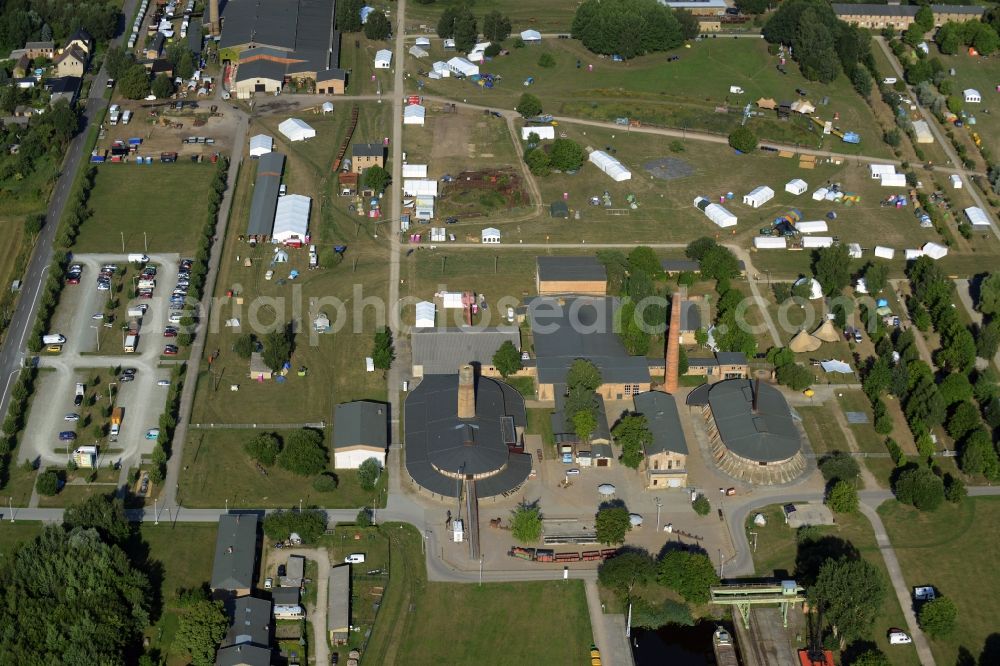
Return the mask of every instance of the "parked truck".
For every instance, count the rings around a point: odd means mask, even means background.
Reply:
[[[121,424],[123,419],[124,413],[123,407],[115,407],[112,412],[111,419],[111,424],[109,438],[110,442],[117,442]]]

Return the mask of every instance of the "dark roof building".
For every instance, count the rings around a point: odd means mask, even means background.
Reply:
[[[261,156],[257,162],[257,171],[249,218],[247,234],[251,236],[266,237],[271,235],[273,228],[278,196],[285,159],[283,153],[271,152]]]
[[[526,419],[523,397],[514,388],[503,382],[481,376],[475,377],[471,366],[463,366],[459,374],[426,376],[408,396],[405,403],[405,463],[408,474],[419,487],[442,498],[457,498],[462,480],[474,479],[479,498],[508,493],[521,485],[531,471],[531,457],[520,452]]]
[[[253,586],[257,552],[257,515],[250,513],[242,514],[224,514],[220,516],[212,575],[210,585],[213,592],[225,592],[237,597],[248,595]]]
[[[414,329],[411,339],[413,374],[416,377],[435,374],[454,374],[456,366],[467,363],[479,366],[485,374],[495,374],[492,357],[503,343],[509,341],[519,350],[521,349],[520,330],[516,327],[480,328],[478,327],[448,329]]]

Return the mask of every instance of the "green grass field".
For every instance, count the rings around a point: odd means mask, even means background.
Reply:
[[[218,507],[228,504],[230,508],[256,507],[263,508],[288,508],[301,500],[305,506],[320,506],[328,508],[351,508],[371,505],[374,498],[380,506],[384,506],[386,475],[382,475],[379,486],[371,493],[360,488],[356,470],[333,470],[331,450],[329,467],[339,480],[338,488],[332,492],[320,493],[311,488],[312,479],[293,474],[276,465],[267,469],[267,476],[261,474],[243,450],[243,443],[255,435],[254,430],[226,430],[214,431],[192,430],[184,449],[184,472],[181,476],[178,501],[193,508]],[[287,431],[278,431],[279,436]]]
[[[863,558],[876,566],[885,577],[886,599],[873,627],[869,638],[881,649],[891,656],[894,666],[906,666],[920,664],[913,646],[889,646],[886,637],[888,629],[892,627],[905,627],[905,622],[897,600],[892,590],[882,557],[867,519],[859,514],[853,515],[836,514],[836,526],[820,528],[823,534],[848,541],[853,544]],[[794,573],[797,549],[795,531],[785,525],[780,506],[774,505],[759,511],[767,517],[767,525],[759,528],[748,519],[747,530],[757,533],[757,548],[753,555],[756,570],[759,575],[781,577]]]
[[[476,585],[427,582],[419,535],[411,526],[390,524],[381,528],[391,539],[391,575],[376,625],[363,658],[365,666],[396,663],[417,664],[465,663],[488,664],[586,664],[592,637],[584,589],[580,581],[558,581]],[[474,618],[456,632],[456,619]]]
[[[1000,610],[1000,580],[994,570],[995,555],[1000,549],[1000,537],[995,527],[1000,517],[1000,499],[992,497],[970,498],[958,506],[947,503],[935,512],[925,513],[891,500],[878,509],[901,564],[908,587],[932,584],[940,595],[951,598],[959,608],[955,630],[947,638],[929,639],[937,664],[962,663],[963,649],[978,659],[988,637],[994,644],[992,658],[983,659],[979,663],[996,663],[996,618]]]
[[[190,252],[194,250],[202,228],[207,219],[208,192],[215,165],[178,162],[171,164],[157,164],[144,168],[136,168],[125,165],[104,165],[99,168],[88,206],[94,213],[82,226],[74,248],[74,252],[122,252],[122,233],[124,237],[124,252],[144,252],[144,233],[149,253],[166,252]]]

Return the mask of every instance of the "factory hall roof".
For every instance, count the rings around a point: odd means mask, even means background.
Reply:
[[[715,383],[708,392],[708,402],[721,438],[728,449],[742,458],[761,463],[770,463],[788,460],[801,450],[801,441],[787,402],[779,390],[767,384],[743,379],[733,379]],[[757,410],[753,409],[755,389],[757,393]]]

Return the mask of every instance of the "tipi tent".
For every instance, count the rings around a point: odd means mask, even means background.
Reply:
[[[816,351],[821,347],[822,343],[820,340],[808,333],[803,329],[793,337],[788,346],[794,353],[804,353]]]
[[[832,320],[827,318],[821,326],[815,330],[812,336],[824,342],[838,342],[840,338],[839,334]]]

